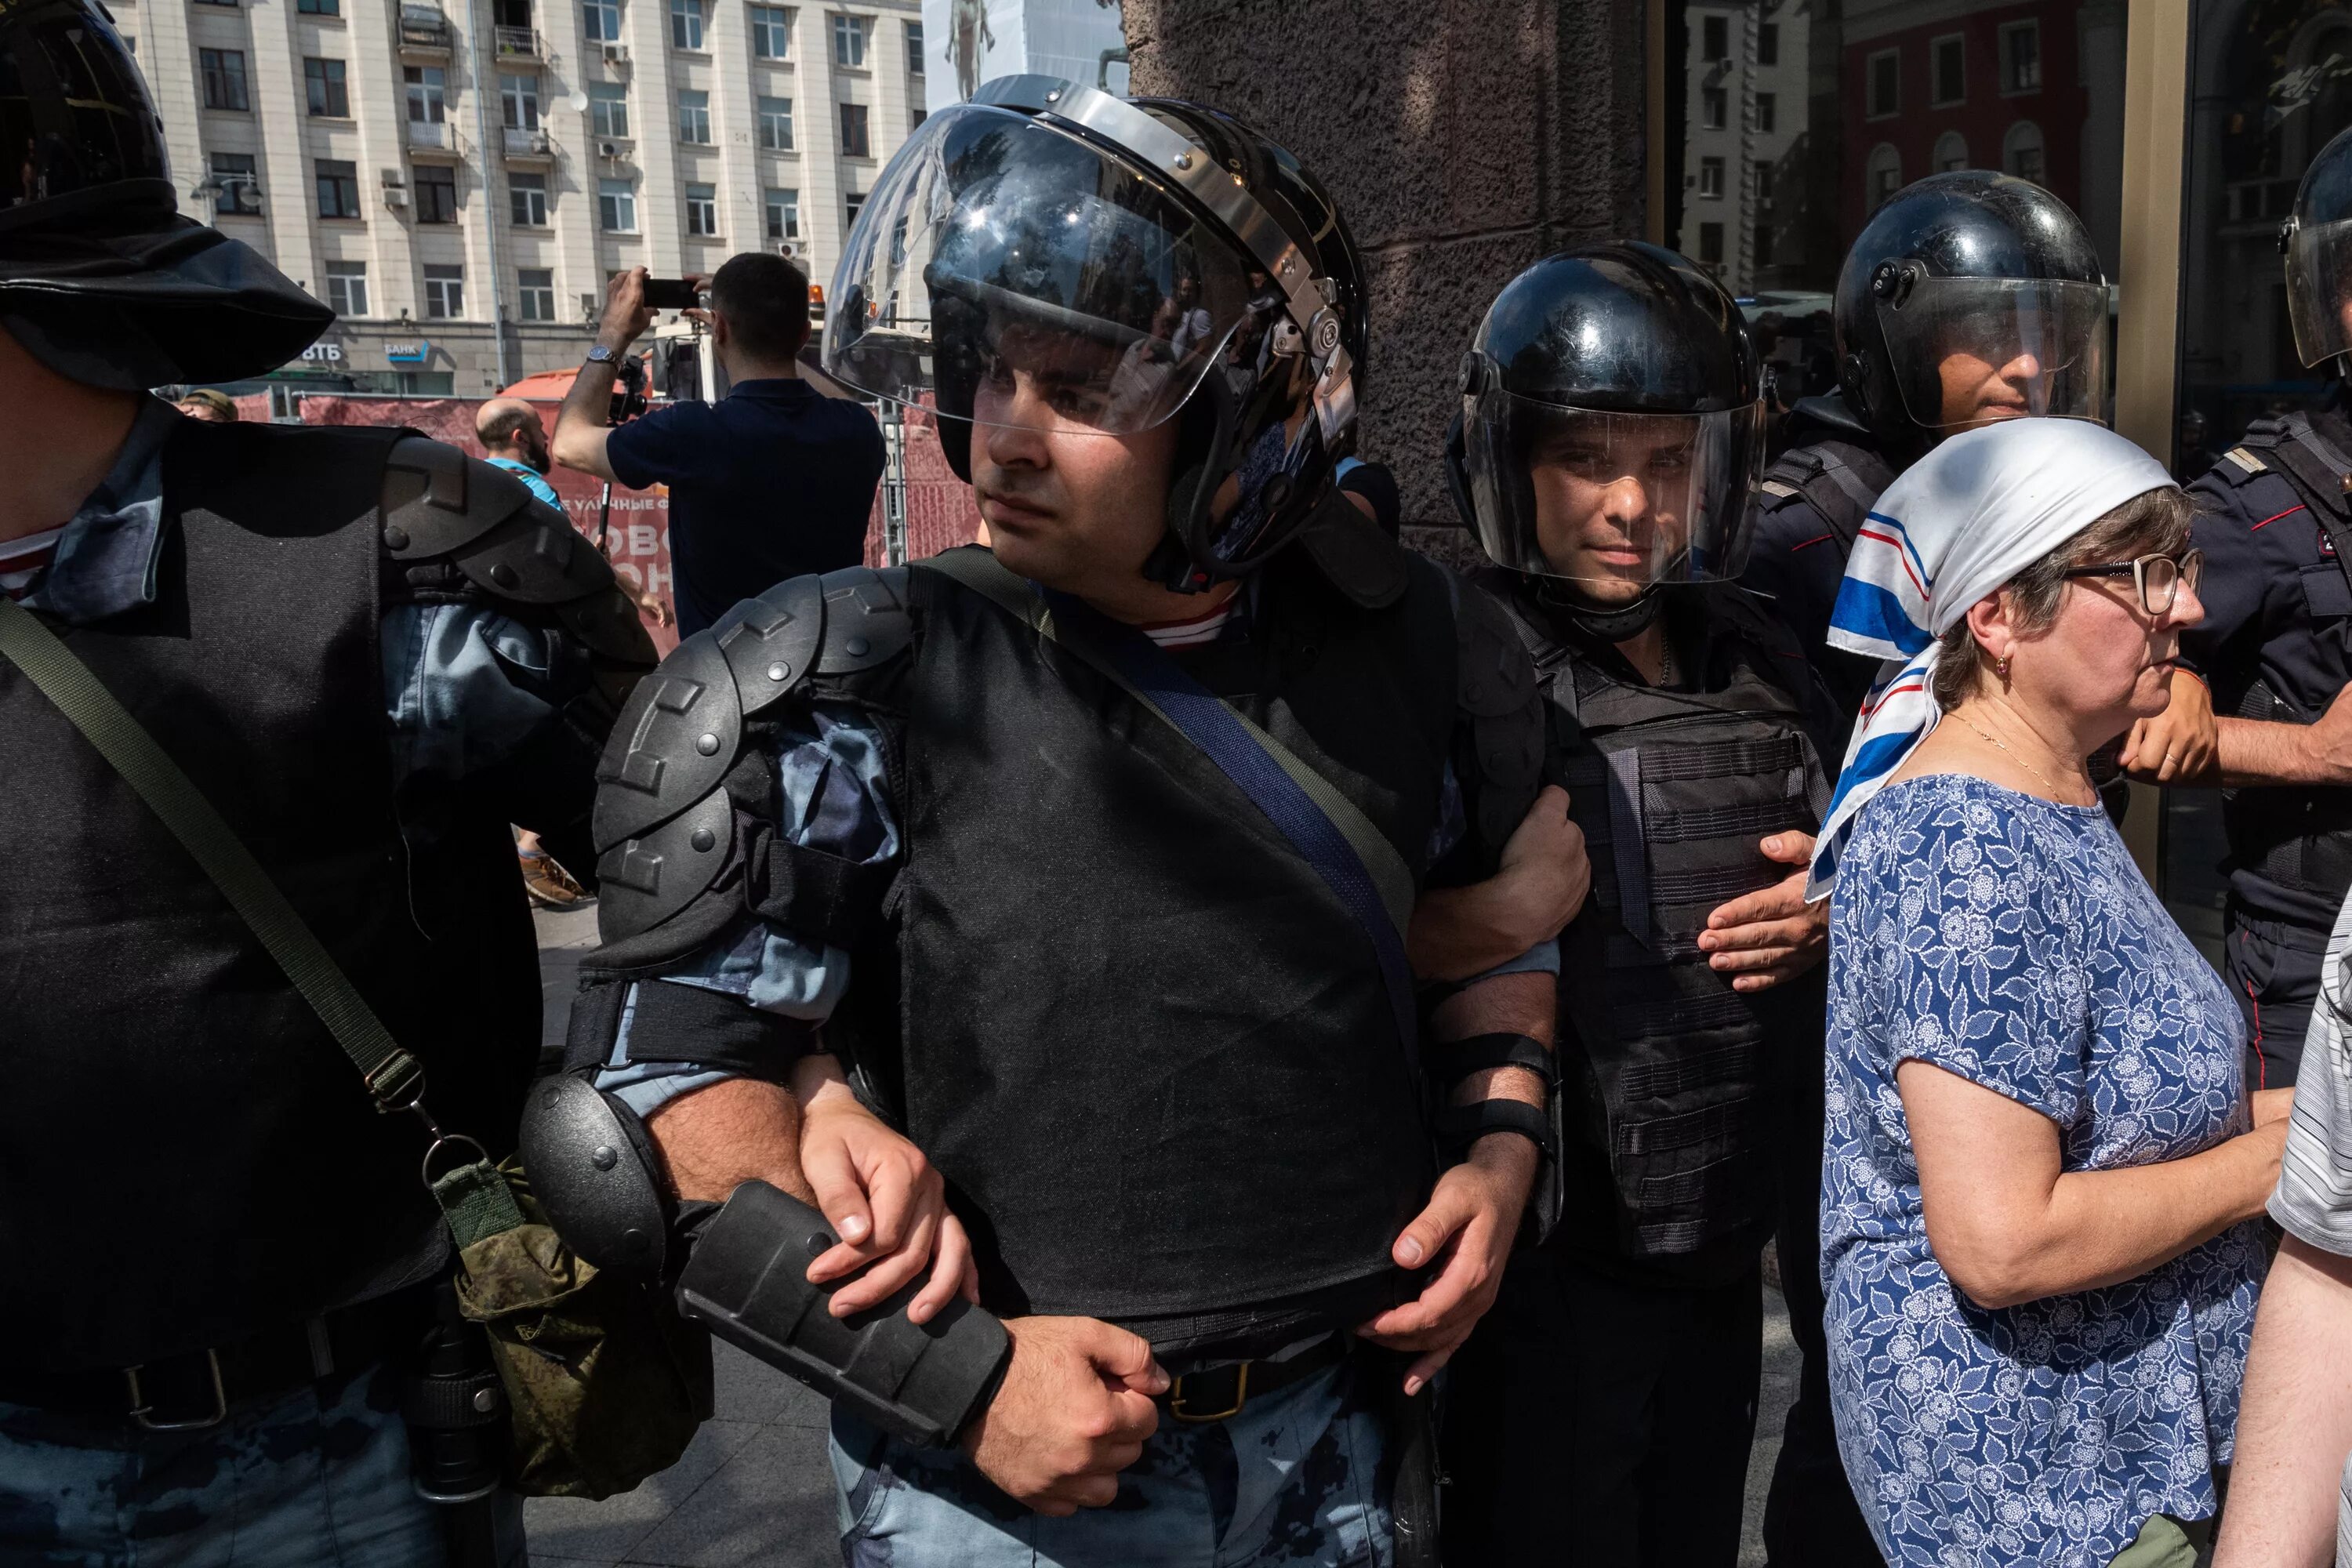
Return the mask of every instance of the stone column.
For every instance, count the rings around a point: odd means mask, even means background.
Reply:
[[[1440,468],[1444,428],[1457,404],[1456,366],[1487,303],[1511,276],[1543,255],[1577,242],[1643,235],[1644,0],[1124,0],[1134,92],[1193,99],[1229,111],[1287,147],[1332,190],[1366,258],[1370,310],[1370,362],[1363,385],[1361,453],[1397,472],[1407,523],[1451,528],[1455,521]]]

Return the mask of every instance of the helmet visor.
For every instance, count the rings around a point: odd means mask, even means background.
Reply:
[[[862,210],[837,272],[823,351],[826,373],[864,394],[983,424],[1122,434],[1146,429],[1172,416],[1194,392],[1247,313],[1252,282],[1240,246],[1127,163],[1077,136],[1013,110],[965,103],[932,115],[894,159]]]
[[[2103,284],[2066,279],[1923,277],[1875,304],[1895,378],[1910,419],[1923,429],[1949,433],[2000,418],[2025,416],[2105,418],[2108,295]]]
[[[2298,354],[2305,367],[2315,367],[2352,349],[2352,328],[2347,328],[2346,318],[2352,310],[2352,220],[2297,226],[2288,238],[2284,267],[2290,319]]]
[[[1746,565],[1749,497],[1763,455],[1764,405],[1699,414],[1628,413],[1563,407],[1494,388],[1465,398],[1465,449],[1478,532],[1487,555],[1507,570],[1564,579],[1601,600],[1629,599],[1652,584],[1737,577]]]

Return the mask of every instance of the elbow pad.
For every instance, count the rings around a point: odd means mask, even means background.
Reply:
[[[904,1311],[923,1283],[919,1279],[877,1308],[846,1320],[832,1317],[826,1302],[840,1280],[821,1286],[808,1282],[805,1270],[837,1241],[823,1214],[768,1184],[753,1180],[738,1187],[716,1215],[702,1223],[676,1291],[681,1315],[894,1435],[923,1447],[949,1447],[993,1397],[1012,1352],[1010,1335],[997,1318],[959,1297],[927,1324],[910,1323]]]

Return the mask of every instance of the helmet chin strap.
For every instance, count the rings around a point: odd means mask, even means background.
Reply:
[[[1578,633],[1597,642],[1613,646],[1642,635],[1654,623],[1664,604],[1658,584],[1648,584],[1636,597],[1623,605],[1607,607],[1597,605],[1560,580],[1545,580],[1538,587],[1538,602],[1567,621]]]

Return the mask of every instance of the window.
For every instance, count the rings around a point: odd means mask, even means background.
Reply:
[[[319,216],[322,217],[356,218],[361,216],[355,163],[348,161],[322,160],[316,161],[315,171]]]
[[[634,232],[638,228],[633,186],[628,180],[606,178],[599,181],[599,220],[601,229],[613,232]]]
[[[448,224],[456,222],[458,207],[455,169],[447,165],[418,164],[415,170],[415,195],[417,221],[424,223]]]
[[[1772,22],[1760,23],[1758,30],[1757,51],[1757,64],[1763,66],[1778,66],[1780,52],[1780,24]]]
[[[1698,260],[1703,264],[1718,268],[1724,260],[1724,225],[1719,222],[1704,222],[1699,226],[1700,238]]]
[[[1769,224],[1759,224],[1753,235],[1752,252],[1755,265],[1759,268],[1772,266],[1774,253],[1773,241],[1773,231]]]
[[[858,216],[866,197],[865,194],[851,192],[845,195],[845,230],[854,230]]]
[[[591,125],[593,134],[604,137],[625,138],[630,135],[625,86],[621,84],[591,84],[589,90],[591,104]]]
[[[216,215],[258,216],[261,212],[255,156],[215,152],[208,156],[209,171],[215,184],[215,211]]]
[[[835,15],[832,19],[835,66],[856,68],[865,66],[866,33],[863,19],[846,15]]]
[[[1932,170],[1937,173],[1949,172],[1965,169],[1969,165],[1965,139],[1958,131],[1946,131],[1937,139],[1932,156]]]
[[[1966,95],[1965,72],[1965,40],[1961,35],[1948,35],[1932,39],[1930,47],[1931,87],[1930,105],[1934,107],[1956,105],[1964,101]]]
[[[1721,130],[1726,128],[1727,118],[1727,89],[1718,87],[1702,88],[1701,99],[1703,128],[1712,130]]]
[[[703,11],[701,0],[670,0],[671,43],[676,49],[698,51],[703,49]]]
[[[1726,160],[1719,156],[1708,156],[1700,158],[1697,188],[1699,196],[1709,198],[1720,198],[1724,195]]]
[[[350,111],[345,61],[309,57],[303,62],[309,116],[349,119]]]
[[[2019,121],[2010,127],[2003,139],[2002,167],[2006,174],[2039,184],[2045,181],[2044,141],[2039,127],[2030,121]]]
[[[2030,20],[2004,25],[1999,33],[2001,67],[2001,90],[2005,93],[2038,92],[2042,85],[2042,61],[2038,21]]]
[[[793,148],[793,100],[786,98],[761,97],[758,100],[759,144],[763,150],[788,151]]]
[[[204,107],[215,110],[247,110],[250,109],[245,55],[242,51],[205,48],[199,50]]]
[[[297,0],[297,10],[299,14],[331,16],[341,16],[340,0]]]
[[[787,58],[791,21],[790,12],[780,6],[754,5],[750,9],[751,37],[754,57],[761,58],[782,60]]]
[[[327,304],[341,317],[366,317],[370,312],[365,261],[327,261],[324,268]]]
[[[1874,211],[1900,188],[1903,184],[1899,153],[1891,143],[1879,143],[1869,154],[1865,169],[1866,210]]]
[[[515,130],[537,130],[540,125],[540,80],[536,75],[514,75],[502,73],[499,78],[502,121],[505,128]]]
[[[765,237],[772,241],[795,240],[800,237],[798,191],[792,189],[770,188],[765,191]]]
[[[1755,96],[1756,130],[1760,133],[1774,133],[1777,130],[1777,94],[1770,92],[1759,92]]]
[[[425,314],[430,319],[457,319],[463,316],[463,268],[461,265],[428,264],[425,267]]]
[[[510,173],[509,176],[511,222],[518,226],[544,226],[549,223],[546,176],[536,174]]]
[[[1752,166],[1753,191],[1759,203],[1769,204],[1773,200],[1775,184],[1774,178],[1774,166],[1770,162],[1759,160]]]
[[[685,204],[688,236],[702,237],[717,237],[718,226],[714,186],[707,184],[689,184],[685,187]]]
[[[1710,15],[1704,17],[1702,22],[1703,44],[1701,54],[1703,59],[1712,61],[1727,59],[1729,56],[1727,16],[1720,15]]]
[[[682,143],[709,144],[711,141],[708,91],[680,89],[677,95],[677,137]]]
[[[583,0],[583,27],[584,39],[591,44],[622,41],[619,0]]]
[[[905,38],[908,74],[921,76],[926,74],[924,49],[924,30],[921,23],[910,21],[905,24]]]
[[[518,272],[520,320],[527,322],[552,322],[555,319],[555,294],[552,270],[546,268],[520,268]]]
[[[868,132],[869,109],[864,105],[845,103],[839,105],[841,152],[844,156],[861,157],[870,156]]]
[[[1894,48],[1873,53],[1866,61],[1865,93],[1865,113],[1868,118],[1888,118],[1899,110],[1899,52]]]
[[[234,8],[238,0],[198,0],[198,3],[218,5]]]
[[[921,126],[928,118],[928,109],[915,104],[909,110],[909,128],[910,132]]]
[[[444,123],[446,117],[446,79],[444,68],[436,67],[407,66],[403,68],[407,121],[417,123]]]

